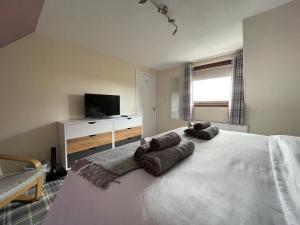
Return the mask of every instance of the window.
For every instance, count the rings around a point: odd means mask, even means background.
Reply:
[[[231,81],[232,69],[231,65],[226,67],[209,69],[204,71],[195,72],[193,83],[193,97],[195,106],[214,106],[227,107],[230,100],[231,94]]]

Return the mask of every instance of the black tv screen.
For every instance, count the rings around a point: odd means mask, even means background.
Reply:
[[[101,118],[114,115],[120,115],[120,96],[114,95],[91,94],[90,94],[86,94],[84,95],[85,103],[85,117],[88,118]]]

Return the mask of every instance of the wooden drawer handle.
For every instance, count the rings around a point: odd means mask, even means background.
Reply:
[[[129,129],[133,129],[131,128],[126,128]]]
[[[87,122],[90,124],[95,124],[97,122]]]

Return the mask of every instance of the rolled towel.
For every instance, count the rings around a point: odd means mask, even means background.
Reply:
[[[199,131],[195,131],[197,132],[195,133],[197,138],[205,140],[210,140],[216,136],[219,132],[219,128],[215,126],[211,126],[207,128]]]
[[[181,139],[181,138],[178,134],[174,132],[171,132],[164,135],[154,138],[150,141],[150,147],[152,151],[157,151],[162,150],[166,148],[174,146],[180,143]]]
[[[184,132],[186,135],[194,137],[195,135],[196,130],[195,130],[192,128],[187,128],[189,129],[185,129]]]
[[[211,126],[211,123],[207,121],[202,121],[204,122],[199,122],[194,124],[193,126],[194,130],[202,130],[207,128]]]
[[[139,146],[135,152],[134,154],[134,158],[136,161],[140,161],[141,160],[143,155],[149,153],[151,151],[149,142],[147,142],[144,144]]]
[[[191,129],[189,128],[184,131],[186,135],[192,136],[199,139],[206,140],[210,140],[216,136],[219,132],[219,128],[215,126],[211,126],[207,128],[202,130],[197,130]]]
[[[142,160],[142,165],[147,172],[155,176],[159,176],[163,174],[178,163],[180,161],[186,158],[194,152],[195,147],[193,143],[194,142],[187,141],[183,141],[178,145],[168,148],[162,151],[156,151],[143,155]]]

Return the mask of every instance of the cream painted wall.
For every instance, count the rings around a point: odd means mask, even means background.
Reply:
[[[247,19],[244,21],[244,47],[245,69],[245,90],[246,112],[246,122],[249,126],[251,132],[262,134],[287,134],[300,136],[300,70],[300,1],[294,1],[290,3],[280,7]]]
[[[182,76],[184,73],[184,66],[179,66],[181,67],[177,67],[170,69],[157,72],[157,132],[159,133],[179,127],[184,126],[188,123],[180,119],[172,119],[171,116],[171,80],[175,78],[179,78],[182,83]]]
[[[83,103],[83,92],[121,95],[121,114],[136,114],[135,97],[135,71],[139,70],[154,74],[154,72],[145,68],[84,48],[65,42],[44,37],[37,34],[32,34],[0,50],[0,153],[18,154],[41,159],[49,159],[50,146],[57,146],[57,121],[82,117],[84,113]]]
[[[186,126],[188,123],[180,119],[171,119],[171,80],[178,77],[181,81],[181,85],[183,82],[184,66],[180,66],[169,69],[157,72],[157,131],[158,133],[177,128],[182,126]],[[228,108],[222,107],[196,107],[194,110],[194,120],[205,120],[217,122],[227,122],[228,118]],[[213,61],[206,61],[202,64],[210,63]],[[197,65],[201,65],[198,62]]]
[[[244,25],[244,44],[245,78],[246,125],[250,127],[250,132],[255,133],[268,135],[275,134],[284,134],[300,136],[300,90],[299,86],[300,82],[300,29],[300,1],[294,1],[293,2],[261,14],[252,17],[245,20]],[[158,100],[157,125],[159,133],[160,132],[187,124],[181,120],[172,120],[169,115],[170,109],[170,80],[172,76],[181,76],[184,72],[184,67],[182,66],[162,71],[157,73]],[[196,108],[194,114],[196,119],[209,120],[221,122],[226,122],[228,113],[225,108],[220,108],[216,111],[212,112],[210,108]],[[194,63],[194,65],[200,65],[215,61],[215,59],[210,59],[203,61]]]

